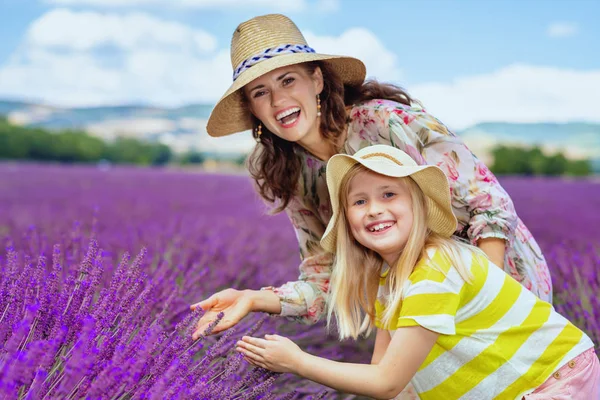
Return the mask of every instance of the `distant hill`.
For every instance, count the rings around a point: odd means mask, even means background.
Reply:
[[[600,124],[572,122],[568,123],[517,123],[492,122],[478,124],[461,131],[457,132],[465,141],[474,153],[479,154],[484,160],[489,154],[489,150],[498,144],[525,146],[539,146],[549,153],[560,151],[564,153],[567,157],[576,159],[583,158],[591,159],[593,168],[596,172],[600,172]]]
[[[174,108],[166,108],[136,105],[72,108],[64,108],[16,101],[0,100],[0,114],[7,115],[10,121],[17,124],[31,126],[38,126],[50,129],[82,129],[109,141],[117,135],[127,135],[168,144],[177,152],[193,149],[208,153],[219,153],[233,156],[248,152],[255,144],[249,134],[241,134],[217,139],[209,137],[204,128],[213,106],[209,104],[195,104]],[[538,145],[548,152],[562,151],[570,158],[588,158],[592,160],[594,170],[600,173],[600,124],[572,122],[568,123],[520,123],[491,122],[479,124],[457,132],[465,141],[474,153],[487,162],[491,162],[489,152],[494,146],[501,144],[527,146]]]

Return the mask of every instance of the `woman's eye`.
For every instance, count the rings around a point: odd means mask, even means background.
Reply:
[[[284,86],[286,86],[290,84],[294,81],[294,78],[290,77],[286,78],[283,81]]]
[[[254,93],[253,98],[256,98],[261,96],[265,94],[265,92],[263,91],[258,91]]]
[[[390,198],[395,196],[395,193],[391,192],[386,192],[385,194],[384,192],[384,197],[386,198]]]

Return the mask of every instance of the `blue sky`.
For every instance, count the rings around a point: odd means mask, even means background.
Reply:
[[[402,85],[452,125],[462,127],[480,121],[499,120],[519,122],[550,121],[600,121],[600,111],[595,110],[600,102],[600,27],[596,20],[600,13],[600,0],[499,1],[424,0],[420,1],[266,0],[0,0],[0,98],[21,99],[65,106],[135,103],[175,106],[195,102],[213,103],[231,82],[228,48],[231,35],[237,24],[254,16],[272,12],[281,12],[291,17],[305,34],[311,46],[321,52],[356,56],[365,61],[370,76]]]

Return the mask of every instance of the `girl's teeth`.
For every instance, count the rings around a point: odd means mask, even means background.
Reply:
[[[372,230],[370,231],[374,232],[379,231],[383,229],[391,226],[391,224],[380,224],[376,226],[370,229]]]

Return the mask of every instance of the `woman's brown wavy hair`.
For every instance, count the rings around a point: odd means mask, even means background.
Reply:
[[[336,73],[327,63],[317,61],[302,64],[311,77],[318,66],[321,70],[323,77],[323,89],[320,95],[321,103],[320,131],[324,138],[335,148],[339,150],[343,145],[339,139],[346,128],[348,117],[345,107],[351,105],[374,99],[383,99],[395,101],[407,105],[412,104],[414,100],[400,87],[390,84],[381,83],[374,80],[366,80],[361,86],[351,86],[345,85]],[[260,142],[249,156],[247,163],[250,174],[256,183],[259,194],[267,201],[275,205],[273,212],[278,213],[285,209],[296,192],[302,169],[301,159],[294,150],[298,144],[284,140],[270,132],[263,123]],[[256,131],[260,121],[252,115],[253,125],[253,136],[257,138]]]

